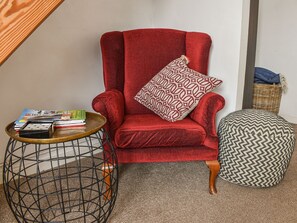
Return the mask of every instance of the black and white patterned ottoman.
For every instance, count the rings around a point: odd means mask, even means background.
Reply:
[[[234,112],[221,119],[218,132],[219,138],[219,160],[221,165],[221,169],[219,175],[222,179],[245,186],[260,187],[269,187],[278,184],[283,178],[286,171],[294,149],[295,141],[294,127],[284,119],[268,111],[252,109],[245,109]]]

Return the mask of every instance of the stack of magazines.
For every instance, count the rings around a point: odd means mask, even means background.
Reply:
[[[52,122],[55,128],[76,129],[85,128],[86,112],[85,110],[41,110],[31,109],[25,108],[27,109],[24,109],[19,117],[15,122],[14,129],[17,130],[21,129],[28,121],[35,122]]]

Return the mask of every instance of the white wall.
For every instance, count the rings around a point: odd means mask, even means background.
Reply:
[[[105,31],[132,29],[140,27],[152,27],[152,6],[151,1],[143,0],[89,0],[85,1],[77,0],[66,1],[52,14],[42,24],[12,55],[0,68],[0,94],[1,110],[0,133],[0,183],[2,180],[2,164],[8,138],[4,130],[6,125],[16,119],[25,107],[41,109],[71,109],[80,108],[92,111],[91,104],[92,99],[99,93],[103,91],[101,58],[99,46],[99,38]]]
[[[238,77],[242,78],[241,74],[245,71],[240,68],[240,60],[241,40],[242,28],[245,29],[247,28],[242,26],[243,13],[243,2],[250,2],[248,1],[228,0],[224,1],[210,0],[206,1],[200,0],[191,1],[169,0],[154,0],[154,25],[161,27],[168,27],[192,31],[199,31],[209,33],[213,42],[210,56],[209,75],[217,77],[223,80],[223,84],[215,91],[223,95],[226,100],[226,105],[223,111],[219,113],[219,117],[224,116],[237,108],[236,102],[241,106],[242,102],[242,96],[237,100],[237,92],[242,90],[237,88],[239,81]],[[246,55],[246,50],[243,45],[243,49]],[[250,7],[246,7],[245,12]],[[245,63],[241,65],[245,67]]]
[[[258,32],[256,62],[256,66],[265,67],[275,72],[284,74],[287,79],[288,85],[288,92],[282,95],[280,110],[279,114],[291,122],[297,123],[297,104],[296,100],[297,90],[296,86],[297,82],[297,67],[296,63],[297,59],[297,46],[296,42],[297,36],[297,23],[296,25],[297,17],[297,0],[288,0],[284,1],[280,0],[260,0],[259,9]]]
[[[241,78],[240,53],[244,55],[245,45],[241,45],[242,24],[242,15],[243,2],[248,0],[227,0],[223,1],[211,0],[186,0],[182,1],[172,0],[91,0],[85,1],[77,0],[65,1],[12,55],[0,68],[0,97],[1,107],[0,138],[0,169],[1,169],[5,148],[8,138],[4,130],[6,125],[17,118],[23,108],[54,109],[84,109],[92,111],[91,104],[93,97],[103,90],[101,58],[99,46],[99,38],[105,32],[113,30],[123,30],[148,27],[165,27],[210,33],[213,43],[210,59],[209,74],[221,78],[224,82],[217,91],[226,98],[226,108],[219,114],[219,118],[236,109],[236,100],[240,102],[241,98],[237,99],[237,92],[243,89],[236,89]]]

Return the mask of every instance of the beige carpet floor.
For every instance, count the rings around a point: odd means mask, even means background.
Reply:
[[[208,169],[203,162],[179,163],[135,164],[124,165],[120,167],[119,192],[115,207],[109,219],[109,223],[203,223],[297,223],[297,154],[296,148],[285,176],[281,183],[276,186],[268,188],[253,188],[241,186],[227,182],[218,177],[217,182],[218,194],[213,196],[208,193]],[[6,203],[3,193],[2,187],[0,187],[0,223],[14,223],[16,222]]]

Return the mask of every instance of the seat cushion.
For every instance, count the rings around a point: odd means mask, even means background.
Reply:
[[[152,114],[137,114],[133,115],[126,115],[123,124],[116,130],[115,137],[115,145],[119,148],[133,148],[164,147],[173,147],[194,146],[198,146],[202,145],[206,137],[206,133],[203,127],[202,127],[197,123],[189,118],[188,117],[182,120],[174,122],[169,122],[160,118],[158,115]]]

